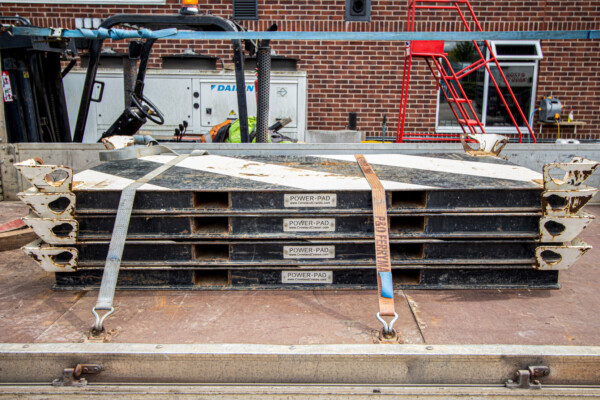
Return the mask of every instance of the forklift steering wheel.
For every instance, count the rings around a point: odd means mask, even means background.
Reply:
[[[159,125],[163,125],[165,121],[164,122],[164,117],[161,112],[154,104],[144,97],[140,99],[133,92],[131,95],[132,102],[135,107],[139,109],[142,114],[151,121]]]

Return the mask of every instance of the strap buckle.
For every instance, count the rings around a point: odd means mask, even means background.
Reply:
[[[93,307],[92,312],[95,318],[95,320],[94,324],[92,328],[92,332],[103,332],[104,330],[103,324],[105,319],[115,311],[114,307],[110,307],[110,309],[102,308],[98,308],[98,310],[107,310],[108,312],[104,315],[101,318],[97,311],[97,307]]]
[[[394,316],[392,320],[391,320],[389,324],[381,317],[380,313],[379,311],[376,315],[377,319],[383,324],[383,328],[382,331],[384,335],[394,335],[393,325],[396,321],[398,318],[398,314],[394,312]]]

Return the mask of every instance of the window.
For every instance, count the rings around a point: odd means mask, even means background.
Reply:
[[[543,57],[539,41],[490,41],[490,49],[495,55],[510,86],[524,114],[528,119],[534,107],[538,69],[538,60]],[[468,99],[472,101],[474,111],[488,132],[503,133],[515,133],[514,125],[499,96],[493,82],[485,68],[480,68],[474,72],[460,79],[461,84]],[[448,58],[455,72],[461,70],[480,58],[475,45],[471,42],[446,42],[444,51],[448,54]],[[462,131],[443,94],[440,90],[438,93],[436,131],[442,133],[453,133]],[[519,126],[525,128],[525,124],[517,109],[494,62],[489,64],[492,76],[496,81],[513,115]],[[477,47],[489,60],[490,54],[484,42],[478,42]]]
[[[543,58],[540,43],[539,41],[521,41],[517,42],[513,41],[491,41],[490,46],[492,52],[498,60],[538,60]]]

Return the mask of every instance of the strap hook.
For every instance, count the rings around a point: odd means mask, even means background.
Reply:
[[[387,335],[392,335],[393,333],[393,325],[396,321],[398,318],[398,314],[394,312],[394,318],[390,321],[389,325],[381,316],[379,311],[376,315],[377,319],[383,324],[383,333]]]
[[[97,307],[93,307],[92,312],[95,318],[95,321],[93,326],[92,329],[93,332],[101,332],[104,330],[103,323],[105,319],[115,311],[114,307],[110,307],[110,308],[106,314],[101,317],[99,315],[97,311]],[[107,310],[103,308],[101,309],[98,310]]]

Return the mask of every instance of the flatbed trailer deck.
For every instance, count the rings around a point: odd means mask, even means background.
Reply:
[[[117,311],[111,318],[118,331],[110,341],[124,343],[260,343],[288,345],[313,344],[363,344],[371,342],[371,330],[379,326],[373,318],[378,309],[374,290],[243,291],[229,292],[214,291],[120,290],[115,298]],[[579,236],[595,248],[585,255],[570,270],[562,271],[559,290],[399,290],[396,305],[400,317],[397,326],[407,344],[516,344],[539,345],[600,345],[600,297],[596,292],[600,284],[600,265],[595,262],[600,244],[600,225],[596,220]],[[53,291],[54,275],[41,270],[33,261],[19,250],[4,252],[0,266],[0,343],[82,342],[92,320],[90,311],[96,299],[97,290]],[[27,207],[18,202],[2,202],[0,208],[4,222],[27,214]],[[587,212],[600,216],[600,206],[587,206]]]
[[[230,397],[263,398],[284,395],[290,398],[364,396],[380,393],[401,396],[456,397],[467,394],[511,398],[520,392],[503,388],[503,383],[517,371],[535,363],[550,364],[551,375],[542,379],[545,390],[527,392],[544,398],[563,397],[600,397],[600,295],[600,268],[594,250],[583,256],[575,266],[561,273],[560,290],[396,290],[397,328],[406,344],[374,344],[377,304],[374,290],[218,291],[119,290],[110,326],[113,330],[108,343],[91,343],[85,338],[93,321],[90,311],[96,299],[96,290],[53,291],[54,275],[45,272],[19,250],[4,252],[0,265],[0,398],[70,396],[81,398],[99,394],[134,396],[136,384],[152,382],[153,386],[138,387],[149,398],[164,398],[176,391],[184,398],[222,394]],[[50,387],[51,377],[59,378],[64,367],[96,359],[105,366],[102,374],[85,376],[91,384],[82,389]],[[0,223],[26,215],[28,207],[17,202],[0,202]],[[596,220],[579,236],[593,246],[600,246],[600,225]],[[600,217],[600,206],[588,206],[586,211]],[[376,372],[385,365],[390,371]]]

